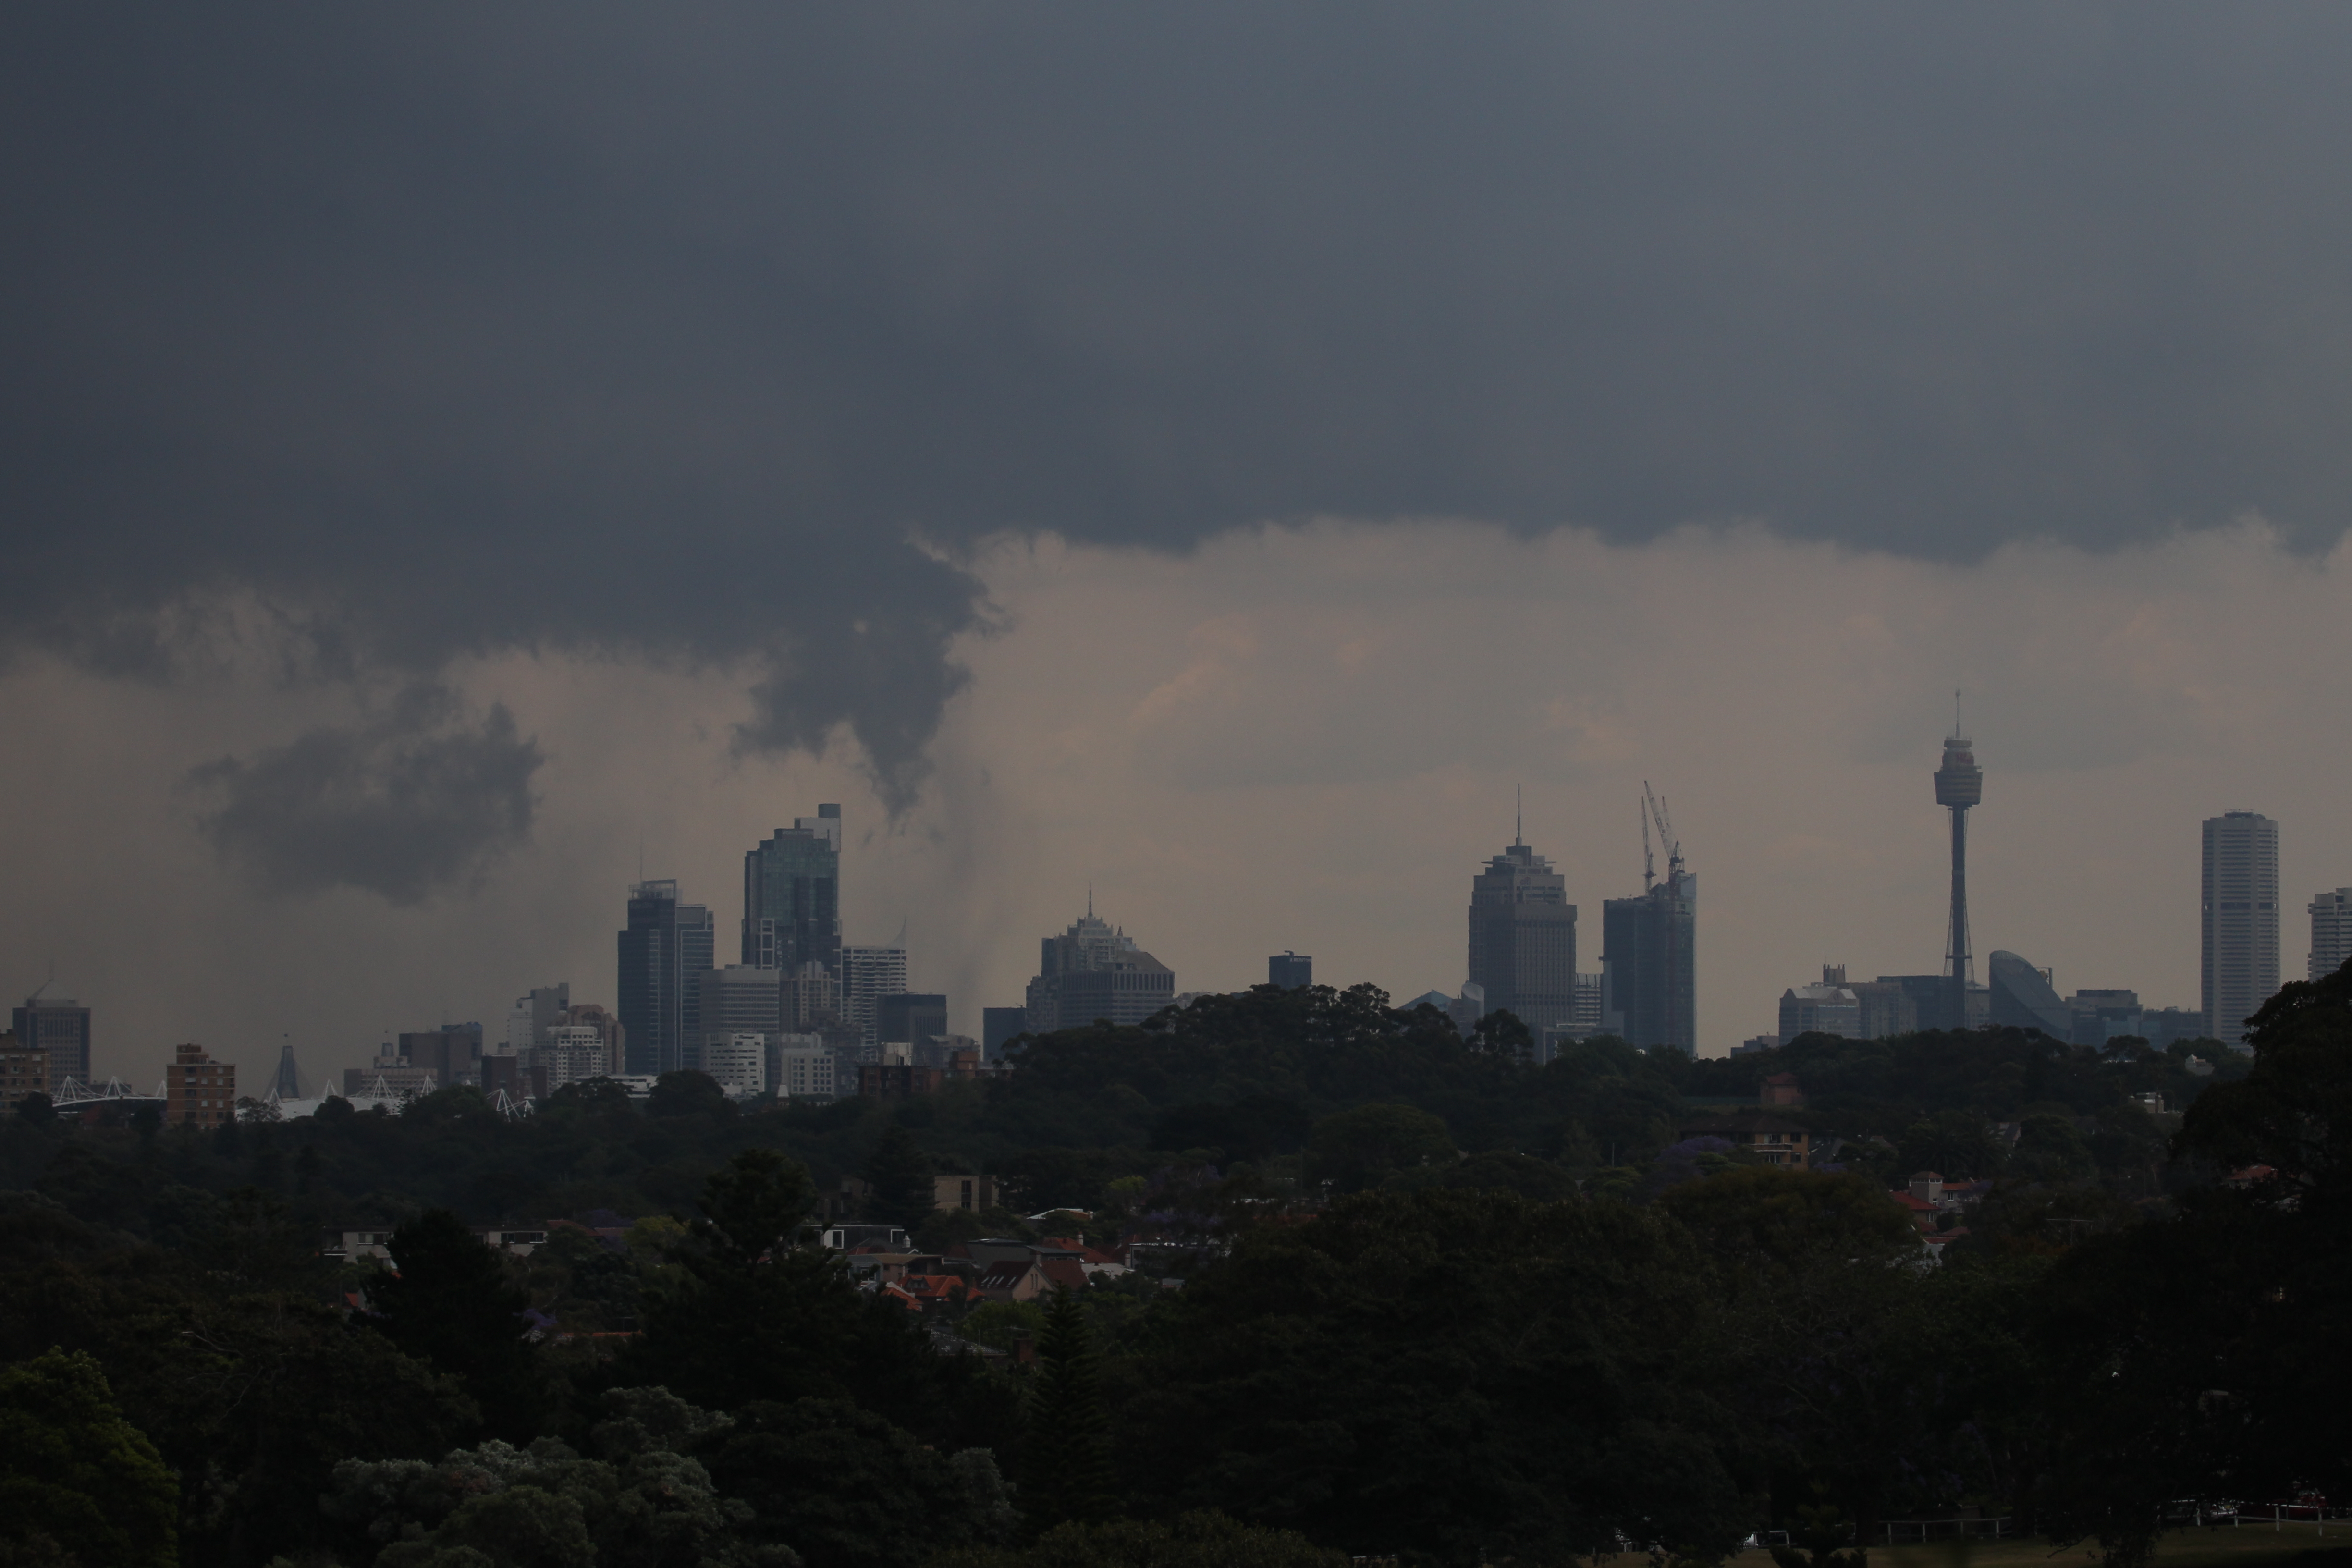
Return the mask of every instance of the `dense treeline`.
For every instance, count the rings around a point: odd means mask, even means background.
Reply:
[[[1871,1540],[1882,1521],[1973,1506],[2137,1563],[2169,1499],[2268,1497],[2340,1484],[2347,1459],[2333,1426],[2352,1182],[2352,974],[2285,991],[2259,1018],[2252,1064],[2218,1047],[2085,1051],[2012,1030],[1867,1043],[1819,1038],[1723,1063],[1593,1041],[1538,1068],[1507,1016],[1466,1041],[1432,1011],[1394,1012],[1370,988],[1214,997],[1143,1029],[1083,1029],[1024,1043],[1015,1074],[918,1101],[745,1109],[682,1074],[642,1105],[591,1084],[510,1121],[463,1089],[429,1096],[398,1115],[329,1113],[207,1133],[15,1119],[1,1130],[0,1417],[6,1560],[469,1568],[509,1563],[1328,1563],[1334,1552],[1427,1563],[1552,1562],[1633,1546],[1706,1561],[1759,1528],[1795,1528],[1819,1550]],[[1028,1203],[1087,1207],[1095,1240],[1127,1230],[1181,1242],[1144,1273],[1045,1303],[913,1313],[799,1238],[839,1175],[866,1174],[877,1213],[908,1213],[932,1169],[1012,1173]],[[1694,1101],[1734,1099],[1792,1071],[1838,1169],[1787,1172],[1676,1135]],[[1937,1265],[1885,1183],[1928,1157],[1995,1185]],[[320,1223],[396,1220],[393,1270],[320,1258]],[[465,1224],[570,1218],[527,1260],[483,1248]],[[923,1240],[1023,1226],[1003,1214],[929,1217]],[[960,1352],[1034,1333],[1034,1366]],[[100,1474],[123,1500],[91,1506]]]

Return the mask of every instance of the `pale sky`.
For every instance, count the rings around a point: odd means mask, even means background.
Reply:
[[[308,1069],[360,1060],[385,1031],[498,1016],[522,988],[568,979],[579,998],[612,1001],[614,930],[638,863],[713,905],[732,942],[743,849],[824,799],[845,804],[847,938],[883,942],[907,926],[914,984],[948,992],[959,1027],[1020,998],[1041,937],[1076,918],[1087,895],[1197,990],[1258,982],[1266,953],[1296,947],[1334,984],[1370,980],[1401,997],[1463,981],[1469,876],[1509,838],[1512,785],[1525,785],[1528,838],[1563,870],[1580,911],[1580,963],[1594,965],[1599,900],[1639,889],[1638,794],[1644,778],[1665,795],[1701,886],[1699,1034],[1706,1055],[1773,1026],[1778,992],[1842,961],[1856,974],[1933,971],[1941,956],[1946,837],[1929,781],[1959,684],[1987,782],[1973,824],[1975,942],[2054,967],[2061,986],[2131,985],[2153,1005],[2196,1005],[2199,819],[2229,808],[2257,808],[2282,819],[2287,972],[2300,974],[2309,895],[2352,880],[2352,829],[2336,805],[2352,753],[2343,669],[2352,665],[2352,556],[2298,557],[2257,522],[2097,555],[2061,546],[2011,546],[1975,566],[1937,565],[1734,529],[1616,546],[1571,531],[1527,541],[1476,523],[1337,521],[1223,534],[1186,555],[1007,539],[977,556],[996,628],[959,645],[971,679],[946,710],[922,803],[893,827],[845,742],[823,758],[739,754],[730,735],[749,706],[734,672],[512,654],[455,673],[467,704],[504,703],[544,752],[531,830],[472,881],[405,907],[351,888],[301,895],[259,890],[196,833],[186,770],[215,752],[265,746],[307,721],[258,652],[168,689],[39,668],[4,688],[24,768],[4,843],[20,890],[0,917],[21,992],[56,958],[61,987],[98,1006],[100,1069],[150,1073],[182,1037],[257,1068],[289,1036]]]

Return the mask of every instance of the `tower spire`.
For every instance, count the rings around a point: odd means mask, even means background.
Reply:
[[[1937,803],[1950,810],[1951,876],[1947,957],[1945,963],[1946,1007],[1943,1026],[1959,1030],[1968,1027],[1967,1001],[1973,968],[1967,901],[1966,864],[1967,811],[1981,800],[1982,773],[1974,758],[1969,741],[1959,732],[1958,692],[1956,689],[1955,731],[1944,743],[1942,764],[1934,775]]]
[[[1523,785],[1515,784],[1515,831],[1514,847],[1522,847],[1524,842],[1523,836]]]

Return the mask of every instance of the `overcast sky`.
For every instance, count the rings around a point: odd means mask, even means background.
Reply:
[[[1567,868],[1593,968],[1600,900],[1639,888],[1639,784],[1665,792],[1701,881],[1701,1043],[1711,1054],[1771,1025],[1771,998],[1828,960],[1873,973],[1933,969],[1941,952],[1941,827],[1927,784],[1953,686],[1967,686],[1988,789],[1977,823],[1977,945],[2193,1006],[2197,820],[2246,807],[2284,819],[2289,973],[2300,971],[2305,898],[2352,879],[2340,811],[2352,383],[2352,19],[2339,6],[1291,5],[24,5],[0,16],[0,527],[8,543],[0,984],[58,984],[99,1007],[100,1067],[151,1076],[180,1038],[265,1068],[281,1036],[320,1067],[360,1059],[385,1030],[498,1015],[518,989],[559,979],[609,1002],[614,925],[640,858],[734,920],[740,850],[822,798],[845,803],[852,937],[910,936],[917,982],[950,991],[960,1024],[1018,997],[1041,935],[1099,900],[1193,987],[1242,985],[1281,947],[1402,994],[1461,984],[1467,877],[1508,837],[1510,787],[1527,786],[1530,838]]]

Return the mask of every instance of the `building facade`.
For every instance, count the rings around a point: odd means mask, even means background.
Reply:
[[[876,1009],[877,1039],[881,1044],[900,1043],[917,1047],[948,1034],[948,1006],[946,994],[901,993],[878,997]]]
[[[47,984],[14,1010],[10,1027],[23,1048],[46,1051],[48,1083],[55,1089],[69,1079],[87,1087],[91,1078],[91,1010],[71,998],[47,996]]]
[[[843,1022],[856,1032],[863,1058],[870,1061],[879,1043],[879,1009],[883,997],[907,993],[907,950],[893,946],[845,946],[840,949],[838,1012]]]
[[[786,1037],[795,1042],[780,1046],[772,1054],[773,1072],[770,1080],[781,1098],[832,1100],[843,1093],[839,1054],[821,1047],[807,1037]]]
[[[1286,952],[1281,954],[1271,955],[1268,960],[1268,984],[1281,989],[1303,989],[1312,987],[1312,956]]]
[[[1785,1046],[1802,1034],[1815,1033],[1853,1039],[1863,1038],[1861,1002],[1850,987],[1826,983],[1786,989],[1780,1001],[1778,1044]]]
[[[995,1061],[1003,1059],[1004,1047],[1027,1030],[1027,1009],[1024,1007],[984,1007],[982,1011],[982,1050],[987,1060]]]
[[[166,1068],[166,1121],[174,1124],[188,1124],[202,1129],[215,1128],[234,1121],[236,1095],[235,1065],[213,1060],[202,1046],[185,1043],[175,1047],[173,1059]]]
[[[1138,1024],[1172,1004],[1175,994],[1173,972],[1120,931],[1094,916],[1090,900],[1087,913],[1061,934],[1041,939],[1041,969],[1027,987],[1026,1032],[1038,1034],[1088,1026],[1101,1018],[1118,1026]]]
[[[840,936],[840,860],[843,824],[839,805],[824,804],[815,817],[796,818],[792,829],[780,829],[745,855],[740,963],[751,967],[792,971],[813,961],[837,973]]]
[[[703,1070],[730,1097],[755,1096],[766,1092],[768,1082],[766,1068],[770,1037],[767,1033],[743,1032],[708,1039],[702,1048]]]
[[[730,964],[705,971],[699,975],[698,1036],[693,1054],[684,1065],[710,1073],[709,1050],[740,1034],[772,1035],[782,1031],[782,973],[775,969]]]
[[[1997,950],[1989,958],[1990,1023],[1992,1026],[2037,1029],[2055,1040],[2074,1043],[2074,1009],[2057,994],[2048,971],[2038,968],[2015,952]]]
[[[1637,1047],[1669,1045],[1696,1056],[1696,877],[1685,874],[1661,883],[1640,897],[1603,900],[1603,1029]]]
[[[2256,812],[2232,811],[2202,823],[2201,992],[2208,1036],[2232,1044],[2245,1038],[2244,1021],[2278,990],[2280,971],[2278,903],[2278,823]]]
[[[13,1110],[19,1101],[33,1094],[51,1095],[57,1084],[49,1076],[50,1058],[47,1051],[27,1045],[13,1031],[0,1037],[0,1111]]]
[[[680,903],[676,880],[642,881],[631,889],[625,928],[618,933],[617,1011],[625,1040],[627,1071],[634,1075],[655,1075],[678,1069],[699,1036],[700,975],[715,963],[715,925],[708,907]]]
[[[2306,978],[2314,982],[2332,974],[2352,957],[2352,888],[2341,888],[2316,895],[2308,907],[2311,924]]]
[[[1475,875],[1468,912],[1468,980],[1483,988],[1487,1011],[1510,1011],[1538,1038],[1570,1025],[1576,1011],[1576,907],[1565,900],[1564,878],[1529,847],[1516,841]]]

